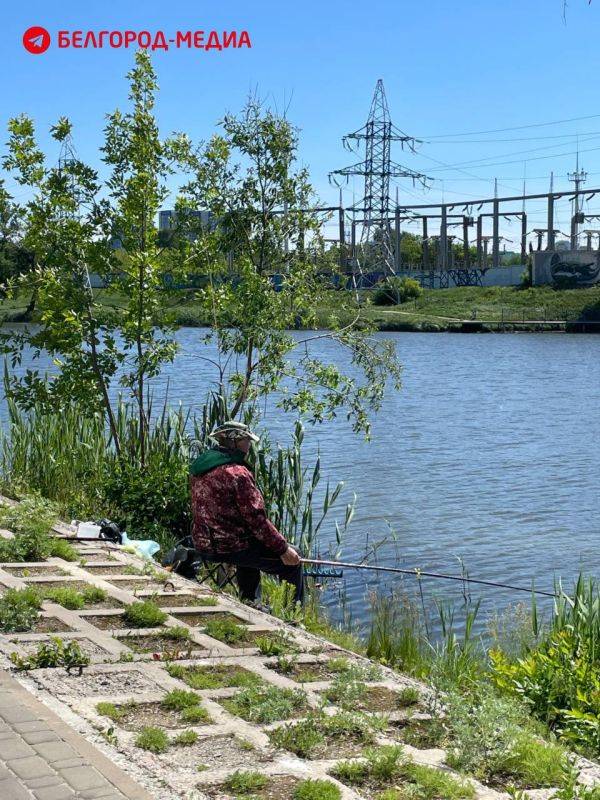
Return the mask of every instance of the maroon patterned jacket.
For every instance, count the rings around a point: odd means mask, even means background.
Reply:
[[[224,554],[246,550],[257,540],[276,555],[281,555],[287,548],[287,542],[278,530],[267,518],[264,500],[249,469],[240,463],[218,465],[203,474],[190,476],[193,519],[192,536],[196,548],[201,551]]]

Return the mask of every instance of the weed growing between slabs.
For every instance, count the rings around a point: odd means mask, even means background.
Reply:
[[[0,539],[0,561],[9,562],[36,562],[45,561],[51,557],[58,557],[68,561],[78,561],[78,552],[65,540],[53,537],[50,533],[58,518],[56,505],[35,495],[25,497],[18,505],[0,504],[0,527],[11,531],[15,536],[11,539]]]
[[[224,707],[231,713],[241,717],[247,721],[262,724],[266,724],[296,716],[307,707],[306,693],[301,690],[284,689],[274,686],[250,686],[244,689],[232,698],[221,701]]]
[[[281,726],[269,732],[269,737],[274,745],[290,751],[303,758],[323,758],[338,755],[354,754],[355,750],[374,743],[376,735],[384,729],[387,723],[385,718],[353,712],[342,712],[329,716],[320,711],[312,711],[303,719],[298,722]]]
[[[170,745],[170,741],[168,736],[165,731],[157,727],[144,727],[135,740],[135,745],[140,748],[156,754],[163,753],[167,751]]]
[[[387,800],[458,800],[475,797],[474,788],[469,784],[440,769],[416,764],[406,758],[400,746],[386,746],[367,750],[362,760],[341,762],[334,767],[331,773],[341,781],[352,786],[357,786],[368,792],[385,792],[376,796]]]
[[[41,587],[41,593],[43,598],[56,603],[70,610],[80,610],[89,605],[94,605],[104,602],[108,596],[106,590],[93,586],[89,586],[79,591],[69,587],[62,587],[45,589]]]
[[[7,633],[31,631],[40,616],[41,599],[37,591],[31,587],[24,589],[8,589],[0,599],[0,631]]]
[[[15,668],[20,671],[44,668],[64,667],[68,673],[73,669],[81,670],[91,662],[89,656],[83,652],[77,641],[63,642],[59,637],[52,637],[51,642],[41,642],[33,656],[22,657],[15,652],[11,653],[9,657]]]
[[[217,620],[208,620],[204,628],[204,633],[210,637],[231,645],[237,644],[245,641],[247,636],[248,628],[230,620],[215,619]]]
[[[238,687],[247,687],[261,685],[262,681],[259,676],[237,665],[211,665],[203,666],[199,665],[187,666],[172,664],[167,664],[166,669],[170,676],[181,680],[188,684],[191,688],[199,690]]]
[[[340,675],[322,695],[325,700],[343,709],[386,712],[415,705],[419,702],[420,696],[418,691],[412,687],[408,687],[399,692],[382,686],[371,686],[361,681],[349,679],[346,675]]]
[[[255,771],[248,771],[238,770],[229,776],[220,788],[228,792],[236,798],[248,798],[248,800],[293,800],[340,800],[341,794],[339,787],[327,780],[300,780],[286,776],[268,776]]]
[[[268,777],[261,773],[252,771],[242,771],[238,770],[231,774],[223,784],[226,789],[237,794],[252,794],[258,790],[262,789],[268,784]]]
[[[135,652],[140,653],[154,652],[157,657],[169,662],[178,659],[191,657],[194,648],[200,648],[197,644],[191,640],[191,632],[183,626],[166,627],[158,632],[139,635],[131,633],[116,638]]]
[[[181,727],[182,723],[193,725],[205,725],[211,723],[211,719],[207,711],[201,706],[201,698],[194,693],[183,690],[172,690],[158,703],[129,701],[118,705],[108,702],[101,702],[96,705],[96,709],[99,714],[128,729],[142,728],[142,731],[159,725],[143,725],[144,721],[152,721],[170,727]]]
[[[168,615],[150,600],[134,602],[126,608],[124,614],[124,620],[131,628],[143,628],[158,627],[164,623],[167,619]]]

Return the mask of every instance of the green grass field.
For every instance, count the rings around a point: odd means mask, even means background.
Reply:
[[[373,291],[367,290],[360,292],[361,316],[382,330],[430,331],[461,330],[463,320],[480,320],[485,331],[485,322],[520,320],[600,320],[600,285],[588,289],[556,290],[550,287],[523,289],[516,287],[464,287],[436,290],[425,290],[421,297],[398,306],[376,306],[372,304]],[[182,326],[199,327],[206,325],[208,321],[192,289],[175,295],[164,298],[173,311],[175,323]],[[357,312],[352,309],[353,298],[350,293],[331,290],[327,303],[317,307],[318,325],[326,329],[330,315],[334,312],[339,315],[341,322],[350,322]],[[15,321],[26,307],[29,297],[24,295],[17,298],[0,302],[0,319],[5,322]],[[107,290],[98,290],[97,297],[108,308],[117,309],[124,305],[124,298]],[[342,295],[347,309],[340,313]]]

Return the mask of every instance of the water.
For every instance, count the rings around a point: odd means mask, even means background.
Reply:
[[[402,392],[390,392],[373,424],[371,443],[356,436],[344,418],[305,431],[305,462],[311,464],[319,450],[325,476],[345,483],[344,500],[357,495],[357,511],[344,545],[344,560],[354,560],[363,556],[366,542],[381,539],[395,531],[396,543],[386,542],[377,553],[378,563],[460,574],[460,558],[472,577],[515,584],[551,590],[556,576],[570,584],[580,570],[600,576],[600,337],[589,335],[526,334],[480,335],[393,333],[379,335],[394,341],[404,368]],[[157,400],[168,389],[170,400],[200,410],[215,369],[198,354],[213,356],[202,343],[203,331],[185,328],[177,333],[182,352],[154,384]],[[364,573],[346,572],[347,610],[356,621],[368,618],[367,592],[382,580]],[[485,612],[529,597],[509,591],[471,587],[473,599],[482,597]],[[274,441],[289,442],[290,418],[270,407],[267,423]],[[461,584],[430,580],[422,582],[428,599],[435,594],[461,599]],[[319,341],[320,357],[348,363],[347,354],[331,341]],[[325,537],[333,541],[333,520],[325,529]],[[402,585],[415,589],[415,580],[408,577]]]

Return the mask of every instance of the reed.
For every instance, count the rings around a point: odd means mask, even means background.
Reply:
[[[139,419],[135,409],[123,402],[116,404],[115,421],[123,456],[118,459],[109,431],[101,414],[90,413],[75,402],[54,413],[34,407],[26,413],[11,399],[5,371],[5,392],[7,399],[7,423],[0,432],[0,485],[4,493],[17,497],[34,492],[57,503],[61,513],[69,518],[93,518],[110,517],[126,527],[131,538],[154,538],[166,547],[189,531],[188,464],[195,453],[208,445],[210,431],[229,416],[227,399],[218,393],[210,394],[199,415],[194,417],[182,407],[172,408],[166,400],[157,408],[149,401],[151,423],[147,438],[144,469],[139,464]],[[259,450],[251,456],[250,465],[264,494],[270,516],[289,541],[299,547],[304,555],[338,554],[354,512],[354,503],[349,503],[341,513],[342,521],[332,523],[335,554],[323,544],[323,527],[337,509],[343,484],[323,486],[320,457],[312,468],[303,463],[303,426],[297,421],[289,447],[272,447],[265,436]],[[257,423],[248,411],[245,421]]]

